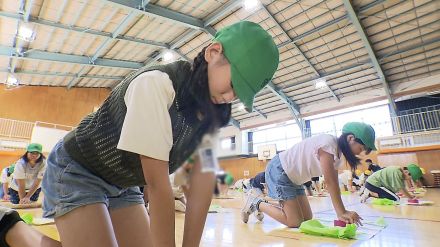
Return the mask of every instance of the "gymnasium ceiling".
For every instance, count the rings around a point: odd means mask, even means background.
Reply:
[[[244,1],[208,0],[162,0],[156,1],[134,0],[4,0],[0,2],[0,81],[5,82],[13,75],[21,85],[94,88],[111,88],[118,84],[126,74],[144,66],[162,62],[164,55],[171,51],[176,59],[192,59],[212,38],[216,30],[240,20],[247,20],[259,23],[273,36],[280,52],[280,64],[271,84],[256,96],[255,110],[251,113],[244,112],[239,101],[234,102],[232,114],[235,123],[265,119],[282,112],[299,117],[307,107],[316,106],[337,105],[350,97],[368,98],[368,92],[379,91],[382,99],[392,99],[394,88],[406,83],[440,74],[440,0],[414,0],[401,1],[367,0],[304,0],[261,1],[259,5],[249,10],[244,8]],[[31,37],[22,37],[22,27],[32,31]],[[316,87],[316,82],[325,81],[320,88]]]

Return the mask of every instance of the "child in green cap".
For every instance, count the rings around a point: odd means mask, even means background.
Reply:
[[[228,192],[229,186],[232,185],[232,184],[234,180],[232,176],[229,172],[222,171],[218,171],[216,177],[217,181],[217,185],[215,189],[214,190],[214,194],[217,196],[226,196]]]
[[[271,35],[258,24],[247,21],[242,21],[219,30],[210,44],[203,48],[192,63],[180,61],[165,65],[143,68],[130,74],[116,87],[98,110],[84,118],[79,125],[54,147],[47,161],[47,169],[43,181],[43,190],[45,197],[43,204],[43,217],[54,217],[63,245],[70,246],[175,246],[174,202],[168,174],[174,172],[191,154],[207,152],[208,147],[200,148],[201,138],[206,138],[228,123],[231,116],[231,102],[238,97],[248,110],[252,110],[253,98],[272,78],[279,64],[279,51]],[[200,155],[195,160],[187,199],[183,246],[198,246],[201,238],[215,183],[214,155]],[[0,235],[0,242],[6,238],[11,246],[35,246],[43,241],[30,238],[23,239],[22,236],[35,236],[39,233],[25,234],[23,226],[17,227],[15,213],[7,211],[7,223],[10,227]],[[147,213],[139,187],[147,184],[150,217]],[[56,245],[61,244],[50,240],[46,240]],[[216,140],[203,142],[208,145]],[[12,238],[20,235],[20,239]]]
[[[38,143],[32,143],[27,146],[26,152],[15,164],[14,173],[13,177],[9,186],[9,195],[11,203],[16,204],[29,204],[38,200],[41,189],[41,181],[46,168],[46,159],[42,152],[42,145]]]
[[[356,212],[347,210],[342,202],[338,179],[338,169],[342,164],[341,160],[343,155],[353,171],[361,161],[356,155],[363,153],[367,154],[372,150],[376,150],[374,143],[375,137],[375,131],[370,125],[358,122],[351,122],[344,125],[342,131],[342,135],[338,138],[332,135],[324,134],[311,137],[276,155],[267,165],[265,175],[265,179],[268,190],[268,196],[279,201],[278,205],[271,204],[260,197],[256,193],[251,190],[248,194],[248,199],[242,210],[242,218],[243,222],[247,223],[250,215],[256,211],[263,212],[279,222],[289,227],[298,227],[302,222],[312,218],[312,212],[303,186],[302,185],[313,177],[318,177],[324,175],[327,188],[332,200],[333,206],[336,212],[338,219],[350,223],[361,224],[361,218]]]
[[[400,191],[402,193],[409,199],[415,199],[415,196],[408,192],[405,184],[411,184],[410,180],[418,181],[422,175],[422,173],[419,167],[412,164],[405,167],[389,166],[377,171],[367,178],[365,185],[365,188],[361,196],[361,203],[365,202],[369,197],[382,198],[386,198],[395,201],[399,201],[400,199],[396,193]]]

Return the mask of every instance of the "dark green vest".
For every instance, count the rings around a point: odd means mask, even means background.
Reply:
[[[195,151],[203,136],[207,132],[206,128],[200,128],[201,123],[198,119],[180,108],[185,99],[180,98],[180,90],[189,80],[192,66],[187,62],[179,61],[171,64],[141,69],[127,76],[110,94],[98,111],[87,116],[82,120],[76,129],[67,134],[64,140],[64,147],[73,159],[109,183],[121,187],[140,186],[145,185],[144,177],[139,154],[117,149],[117,145],[119,140],[127,109],[125,104],[124,97],[127,89],[134,78],[147,71],[158,70],[168,74],[173,84],[176,96],[172,105],[169,110],[172,124],[173,144],[169,157],[169,170],[171,174]]]

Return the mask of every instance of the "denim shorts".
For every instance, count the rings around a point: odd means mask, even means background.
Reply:
[[[47,167],[42,182],[42,190],[44,194],[43,207],[43,217],[59,217],[79,207],[91,204],[102,203],[106,205],[109,210],[113,209],[126,207],[137,204],[144,204],[143,196],[138,187],[121,188],[108,183],[85,168],[71,158],[65,149],[62,140],[55,145],[47,160]]]
[[[268,196],[274,199],[284,201],[293,199],[298,196],[305,195],[305,190],[303,186],[295,184],[290,180],[283,169],[278,155],[276,155],[267,165],[265,174],[266,184],[268,188]]]

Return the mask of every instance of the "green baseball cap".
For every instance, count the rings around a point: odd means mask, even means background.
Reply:
[[[225,182],[227,185],[231,185],[232,184],[234,180],[233,176],[228,173],[225,178]]]
[[[413,181],[416,181],[420,179],[423,175],[421,168],[417,165],[415,164],[411,164],[406,167],[411,175]]]
[[[222,44],[225,56],[228,60],[231,66],[231,78],[234,91],[247,110],[251,112],[255,95],[268,84],[277,69],[279,62],[279,51],[271,35],[258,24],[248,21],[241,21],[226,27],[218,31],[213,40]]]
[[[354,136],[362,141],[366,146],[372,150],[377,150],[374,143],[375,141],[375,132],[371,125],[359,122],[350,122],[348,123],[347,123],[343,126],[342,131],[344,133],[350,133],[354,134]]]
[[[15,163],[13,164],[11,164],[8,168],[10,174],[12,174],[14,172],[15,168]]]
[[[27,148],[27,152],[37,152],[42,153],[42,145],[38,143],[33,143],[29,144]]]

